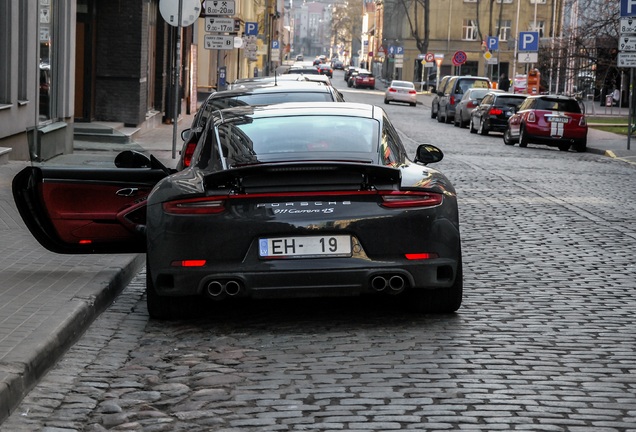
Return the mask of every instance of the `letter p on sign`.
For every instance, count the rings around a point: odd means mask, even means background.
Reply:
[[[621,17],[625,17],[636,16],[636,0],[621,0]]]

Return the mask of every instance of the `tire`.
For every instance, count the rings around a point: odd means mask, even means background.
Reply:
[[[437,121],[440,123],[444,122],[444,120],[441,114],[441,112],[439,108],[438,107],[437,117]]]
[[[446,110],[445,113],[444,122],[445,124],[449,124],[451,123],[451,119],[449,115],[448,110]]]
[[[460,128],[465,128],[466,126],[466,124],[464,120],[463,119],[463,113],[460,112],[459,114],[459,118],[458,120],[456,116],[456,125]]]
[[[529,143],[527,134],[525,130],[525,128],[523,125],[520,127],[519,138],[519,146],[522,147],[527,147],[528,143]]]
[[[512,139],[511,135],[510,130],[508,127],[504,132],[503,136],[503,140],[505,145],[514,145],[515,143]]]
[[[558,147],[559,150],[565,152],[569,151],[571,145],[569,144],[559,144]]]
[[[410,106],[415,107],[416,105],[416,103],[410,103]]]
[[[488,130],[485,126],[485,122],[483,120],[480,124],[478,131],[479,134],[484,136],[487,135],[488,135]]]
[[[422,313],[452,313],[458,310],[461,306],[463,293],[463,273],[461,257],[457,266],[455,281],[452,286],[448,288],[428,290],[429,289],[412,289],[406,292],[405,298],[406,306],[411,311]]]
[[[434,110],[432,105],[431,108],[431,119],[435,119],[437,115],[437,114]]]
[[[389,104],[389,100],[385,98],[384,100],[384,104],[390,105]]]
[[[586,139],[583,139],[576,142],[573,147],[576,152],[585,152],[586,150]]]
[[[473,118],[471,117],[469,124],[469,132],[473,134],[477,133],[476,132],[473,122]]]
[[[148,312],[151,318],[162,320],[168,320],[194,318],[203,314],[204,310],[204,306],[207,302],[203,298],[190,296],[184,297],[176,297],[160,296],[156,293],[148,266],[146,266],[146,300]]]

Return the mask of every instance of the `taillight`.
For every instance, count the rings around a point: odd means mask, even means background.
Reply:
[[[186,146],[183,156],[183,163],[184,167],[189,167],[191,163],[192,159],[192,157],[196,148],[197,143],[195,142],[189,142]]]
[[[534,112],[532,111],[531,110],[528,114],[526,121],[528,122],[532,122],[532,123],[536,122],[536,116]]]
[[[450,103],[451,105],[455,105],[455,98],[454,96],[450,96]]]
[[[174,267],[202,267],[206,265],[207,261],[205,260],[182,260],[180,261],[175,261],[171,262],[171,266]]]
[[[467,103],[467,108],[475,108],[477,106],[474,102],[474,100],[473,102],[472,100]]]
[[[380,194],[383,200],[381,206],[389,208],[402,208],[425,207],[430,207],[440,205],[443,200],[443,195],[438,193],[409,191],[399,192],[391,191],[393,192],[381,192]]]
[[[393,88],[389,87],[391,88],[388,89],[390,93],[394,93],[398,91],[397,90]]]
[[[439,258],[437,253],[406,253],[405,256],[408,260],[423,260]]]
[[[409,90],[409,94],[415,94],[418,93],[414,90]]]
[[[579,122],[579,126],[585,126],[587,125],[585,116],[581,116]]]
[[[163,209],[165,213],[179,215],[190,215],[213,214],[217,214],[225,211],[225,197],[217,197],[203,197],[172,201],[163,203]]]
[[[503,114],[503,112],[502,110],[498,108],[492,107],[489,111],[489,115],[495,115],[495,116]]]

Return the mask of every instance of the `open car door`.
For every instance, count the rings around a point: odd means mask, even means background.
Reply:
[[[122,167],[128,165],[115,162],[117,167],[97,168],[50,166],[31,166],[24,169],[15,176],[12,187],[15,202],[21,216],[30,231],[43,247],[53,252],[63,254],[126,253],[142,253],[146,251],[145,225],[147,196],[158,181],[171,173],[154,158],[152,162],[140,167]]]

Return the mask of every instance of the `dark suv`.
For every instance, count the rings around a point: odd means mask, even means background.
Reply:
[[[470,88],[491,88],[491,82],[487,77],[464,76],[452,76],[449,80],[443,90],[443,94],[440,95],[438,112],[437,113],[437,118],[439,122],[451,123],[454,119],[456,105],[462,98],[466,90]]]
[[[501,93],[493,92],[485,95],[478,106],[472,112],[470,117],[469,128],[470,132],[474,133],[478,132],[482,135],[486,135],[490,132],[504,132],[508,126],[508,119],[515,113],[526,98],[526,95],[507,93]]]
[[[447,75],[442,78],[440,82],[439,86],[436,90],[435,95],[432,102],[431,109],[431,118],[437,118],[439,111],[439,102],[444,92],[445,87],[448,83],[448,81],[454,76],[449,76]]]

